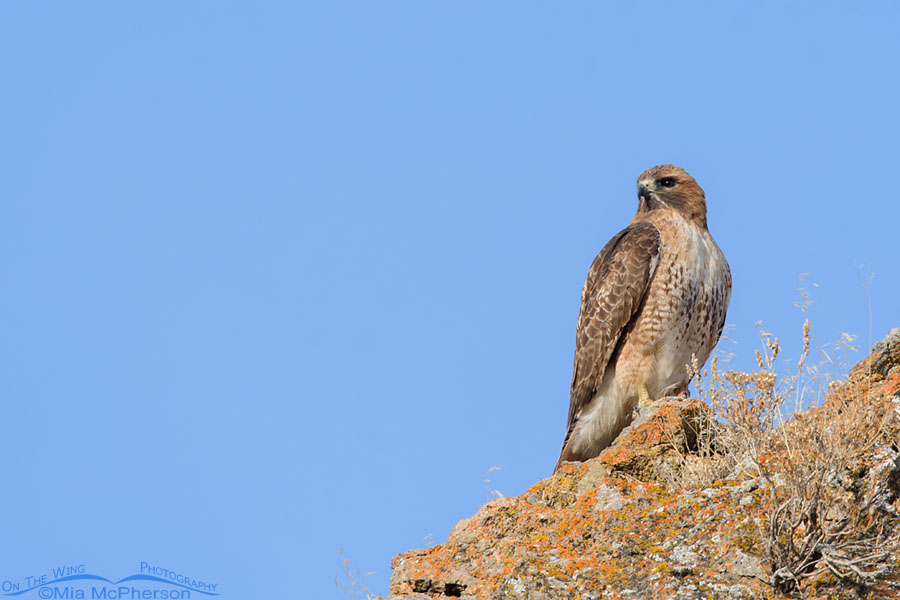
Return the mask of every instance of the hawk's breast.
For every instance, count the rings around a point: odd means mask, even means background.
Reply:
[[[725,313],[730,297],[730,271],[723,254],[707,230],[681,219],[668,220],[658,225],[663,237],[660,262],[650,287],[643,313],[633,332],[641,345],[654,355],[645,357],[649,362],[646,383],[651,396],[660,397],[686,385],[690,379],[688,368],[694,356],[701,365],[705,362],[716,343],[725,319]]]

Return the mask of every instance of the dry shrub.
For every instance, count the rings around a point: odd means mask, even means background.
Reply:
[[[855,381],[841,384],[814,376],[825,369],[803,369],[810,350],[809,319],[805,320],[803,352],[793,375],[780,377],[775,366],[779,351],[778,339],[764,332],[755,370],[747,372],[720,369],[714,357],[707,372],[694,369],[701,398],[709,405],[714,416],[698,440],[699,460],[686,460],[679,484],[710,485],[718,480],[756,478],[762,488],[758,552],[770,565],[770,585],[784,594],[805,595],[812,589],[832,588],[864,598],[866,592],[896,578],[900,515],[892,504],[900,492],[900,454],[897,441],[900,419],[890,397],[872,392],[867,372],[857,373]],[[816,407],[785,419],[786,404],[802,408],[807,398]]]
[[[713,356],[708,369],[701,371],[695,358],[691,371],[701,399],[710,407],[708,418],[698,426],[696,449],[692,455],[683,455],[684,463],[674,480],[667,482],[678,486],[689,485],[706,486],[720,480],[760,475],[756,459],[764,453],[769,435],[783,423],[782,413],[786,398],[790,396],[799,378],[795,376],[787,382],[780,380],[776,368],[776,360],[780,350],[779,341],[767,332],[762,332],[762,351],[756,351],[757,370],[747,372],[720,369],[717,355]],[[802,369],[808,350],[808,332],[803,356],[797,370]]]
[[[815,581],[823,575],[831,575],[839,581],[861,588],[874,584],[888,572],[897,544],[895,531],[897,512],[890,503],[896,494],[889,480],[877,478],[897,470],[897,456],[884,435],[894,415],[889,402],[879,399],[847,401],[837,389],[822,408],[796,417],[787,423],[773,445],[772,455],[760,457],[761,478],[767,483],[765,501],[769,518],[761,536],[772,568],[772,584],[783,592],[798,589],[803,579]]]

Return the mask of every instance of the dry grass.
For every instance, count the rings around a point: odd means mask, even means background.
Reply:
[[[761,350],[756,353],[757,368],[748,372],[721,370],[715,357],[704,373],[693,365],[700,397],[710,406],[711,418],[698,434],[697,451],[687,460],[674,485],[707,486],[724,479],[756,479],[762,489],[757,551],[770,565],[770,583],[774,590],[788,595],[807,596],[814,589],[838,589],[860,597],[890,578],[896,579],[900,515],[892,503],[900,490],[897,438],[900,418],[889,397],[872,391],[867,372],[858,373],[853,383],[837,384],[830,354],[818,349],[823,364],[805,367],[813,341],[808,318],[803,326],[803,352],[791,374],[782,377],[776,367],[780,349],[778,339],[763,331]]]
[[[349,558],[343,558],[343,547],[339,552],[338,557],[341,561],[339,573],[335,575],[334,582],[336,587],[343,596],[350,599],[354,599],[363,597],[367,600],[375,600],[379,596],[369,589],[365,581],[366,576],[374,574],[374,572],[362,573],[354,566]]]

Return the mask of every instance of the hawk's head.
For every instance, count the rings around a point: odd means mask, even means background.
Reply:
[[[658,165],[643,172],[638,179],[639,212],[661,209],[671,209],[677,211],[686,219],[706,228],[706,208],[704,192],[696,182],[693,177],[681,168],[673,165]]]

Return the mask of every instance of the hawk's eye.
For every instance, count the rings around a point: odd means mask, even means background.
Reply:
[[[675,179],[671,177],[667,177],[662,179],[658,182],[664,187],[674,187],[676,183]]]

